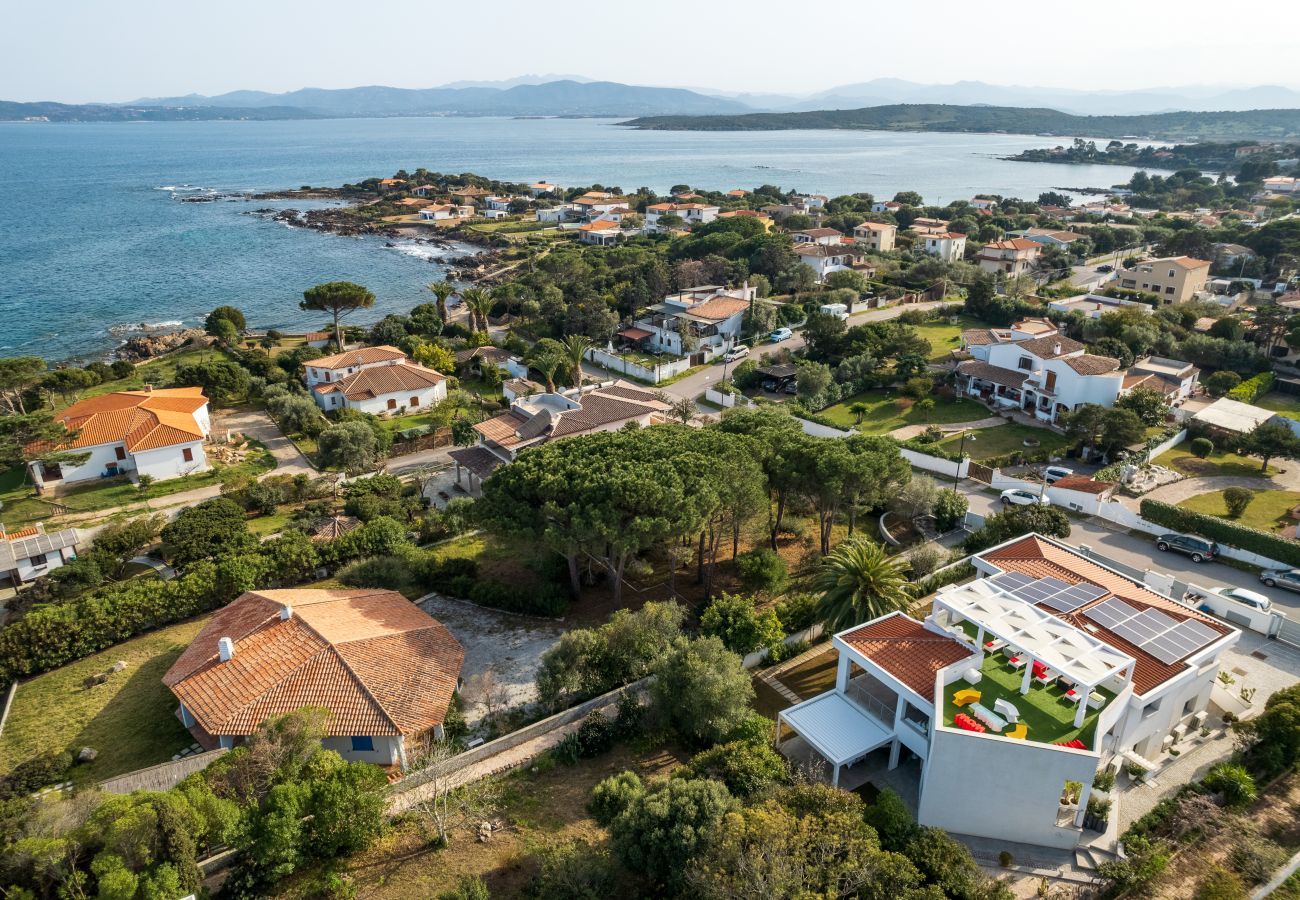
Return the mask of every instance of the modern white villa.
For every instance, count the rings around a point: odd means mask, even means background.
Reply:
[[[757,294],[757,289],[746,284],[737,288],[714,285],[696,286],[665,297],[662,302],[649,307],[633,325],[618,332],[617,336],[648,351],[682,356],[701,354],[701,364],[731,348],[739,336],[744,316]]]
[[[159,481],[210,469],[203,447],[211,429],[207,399],[199,387],[114,392],[74,403],[54,417],[67,428],[72,437],[62,444],[40,443],[24,448],[35,487],[41,493],[55,482],[69,484],[124,475],[134,478],[146,475]],[[50,460],[52,453],[63,452],[90,454],[86,460],[76,465]]]
[[[648,231],[658,230],[660,216],[675,215],[682,219],[688,226],[693,225],[706,224],[715,220],[721,211],[719,207],[698,203],[675,203],[666,202],[648,205],[645,212],[645,226]]]
[[[354,409],[378,415],[396,415],[428,409],[445,399],[447,391],[446,377],[434,370],[411,362],[402,350],[382,345],[352,350],[307,361],[304,378],[316,403],[322,410]]]
[[[1005,329],[972,329],[962,332],[962,349],[973,358],[959,363],[956,371],[960,391],[1003,409],[1019,409],[1041,421],[1056,424],[1061,413],[1071,411],[1086,403],[1110,407],[1120,395],[1139,388],[1159,389],[1173,405],[1191,396],[1200,372],[1189,363],[1156,357],[1143,358],[1125,372],[1118,360],[1086,352],[1084,345],[1059,333],[1055,324],[1044,318],[1026,318]]]
[[[1221,654],[1239,640],[1238,630],[1153,590],[1092,558],[1047,538],[1030,533],[974,556],[977,581],[941,588],[924,622],[896,612],[834,635],[838,664],[835,688],[778,713],[777,740],[789,755],[823,760],[835,784],[852,786],[882,768],[892,781],[906,783],[920,823],[962,834],[1068,849],[1088,840],[1084,827],[1095,774],[1130,764],[1150,772],[1173,743],[1205,722]],[[1066,803],[1068,781],[1081,786]]]

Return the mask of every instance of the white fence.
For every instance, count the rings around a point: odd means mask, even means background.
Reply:
[[[658,383],[688,370],[691,366],[689,358],[681,358],[655,364],[654,368],[649,368],[617,354],[601,349],[593,348],[588,350],[586,359],[614,373],[627,375],[651,383]]]
[[[1150,522],[1117,500],[1109,500],[1100,504],[1097,515],[1127,528],[1139,530],[1154,535],[1170,533],[1173,529]],[[1284,569],[1291,568],[1291,565],[1255,553],[1219,543],[1219,551],[1222,556],[1263,568]]]
[[[1188,582],[1187,588],[1190,593],[1197,595],[1194,605],[1234,624],[1268,636],[1274,636],[1282,622],[1283,614],[1272,611],[1262,611],[1231,600],[1211,592],[1211,589]]]
[[[802,418],[797,418],[804,432],[809,435],[814,437],[833,438],[842,438],[847,437],[855,433],[853,430],[843,430],[813,422]]]
[[[824,624],[816,623],[808,628],[790,635],[785,638],[783,642],[786,646],[792,646],[799,643],[814,643],[824,633]],[[744,668],[752,669],[767,659],[770,654],[770,649],[765,647],[746,655],[743,659]]]
[[[705,400],[718,406],[725,408],[731,408],[737,405],[738,402],[743,401],[743,405],[747,406],[752,405],[752,401],[742,395],[734,393],[723,393],[711,388],[707,388],[704,393]]]
[[[1187,429],[1184,428],[1172,437],[1164,442],[1151,449],[1147,452],[1146,459],[1148,462],[1152,460],[1156,457],[1179,445],[1186,439],[1188,434]]]
[[[951,478],[966,478],[970,463],[970,458],[963,458],[960,463],[938,457],[933,456],[904,447],[899,449],[902,455],[913,467],[936,473]]]

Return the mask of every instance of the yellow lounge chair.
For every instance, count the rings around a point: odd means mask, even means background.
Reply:
[[[953,697],[954,706],[962,707],[977,702],[981,699],[981,692],[970,689],[963,689],[956,692]]]
[[[1026,739],[1028,728],[1024,723],[1020,723],[1003,735],[1010,738],[1022,740]]]

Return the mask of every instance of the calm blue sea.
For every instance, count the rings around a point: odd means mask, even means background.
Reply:
[[[385,247],[383,239],[348,238],[289,227],[248,213],[267,203],[179,203],[167,188],[188,185],[225,191],[336,184],[422,165],[434,171],[475,173],[510,180],[547,179],[565,185],[593,183],[664,190],[677,183],[721,189],[765,183],[830,195],[862,191],[891,196],[898,190],[915,190],[936,204],[982,192],[1029,198],[1055,186],[1107,186],[1128,180],[1133,170],[1110,166],[1089,167],[1005,162],[999,156],[1060,141],[1029,136],[820,131],[732,133],[638,132],[612,126],[614,120],[410,119],[243,123],[0,124],[0,355],[35,353],[54,359],[102,354],[121,341],[121,326],[166,322],[198,323],[213,306],[228,303],[242,307],[255,327],[299,327],[319,323],[296,308],[303,290],[318,282],[345,278],[369,285],[379,300],[370,317],[404,311],[427,298],[421,287],[442,274],[423,246]]]

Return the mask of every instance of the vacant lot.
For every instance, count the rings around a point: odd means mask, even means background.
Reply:
[[[1273,411],[1292,419],[1300,420],[1300,396],[1285,394],[1278,392],[1270,392],[1255,401],[1254,405]]]
[[[1253,500],[1241,516],[1231,521],[1265,531],[1275,531],[1285,526],[1297,524],[1289,515],[1290,510],[1300,504],[1300,492],[1288,491],[1261,490],[1256,492]],[[1222,490],[1187,498],[1178,504],[1182,508],[1201,513],[1225,518],[1229,518]]]
[[[1033,452],[1044,450],[1053,455],[1060,453],[1074,443],[1069,437],[1050,430],[1016,423],[1009,423],[999,426],[967,432],[963,452],[977,462],[1010,454],[1018,451]],[[961,437],[959,433],[943,441],[938,446],[947,451],[956,453],[961,445]],[[1038,447],[1027,447],[1024,442],[1028,438],[1039,442]]]
[[[918,409],[912,399],[886,395],[883,391],[871,391],[855,395],[823,410],[819,413],[840,427],[853,428],[864,434],[880,435],[905,426],[914,425],[958,423],[976,421],[989,415],[986,408],[971,400],[934,397],[935,407],[929,410]],[[865,408],[860,413],[852,408],[862,403]]]
[[[952,351],[959,348],[961,331],[965,329],[987,327],[985,324],[969,316],[960,316],[957,324],[951,324],[946,320],[928,323],[914,327],[920,336],[929,341],[931,345],[930,360],[935,361],[949,359]]]
[[[26,681],[19,685],[0,743],[0,772],[8,772],[17,764],[38,755],[91,746],[100,752],[92,764],[74,767],[73,778],[79,783],[89,783],[165,761],[194,741],[173,714],[177,704],[161,678],[205,623],[204,617],[146,634],[97,654]],[[117,661],[127,662],[126,670],[111,675],[106,683],[87,688],[84,679],[106,671]]]
[[[1153,459],[1155,464],[1164,466],[1193,477],[1215,477],[1222,476],[1255,477],[1263,479],[1265,475],[1261,472],[1261,461],[1217,449],[1204,459],[1199,458],[1191,453],[1189,440]],[[1276,465],[1269,467],[1269,473],[1276,471]]]

